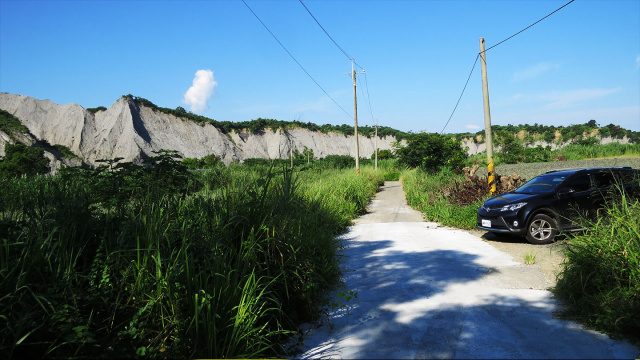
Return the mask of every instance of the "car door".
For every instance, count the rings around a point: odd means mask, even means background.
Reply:
[[[592,198],[594,210],[597,216],[604,214],[603,210],[607,208],[609,203],[620,198],[620,189],[616,189],[616,179],[612,170],[603,170],[592,175],[595,187],[595,190]]]
[[[594,218],[593,205],[592,203],[595,190],[591,176],[587,173],[581,173],[569,179],[558,191],[556,203],[556,207],[559,217],[559,225],[560,229],[580,228],[584,226],[585,219],[591,220]]]

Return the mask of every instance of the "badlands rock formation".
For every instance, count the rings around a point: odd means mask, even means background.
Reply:
[[[257,133],[233,132],[226,135],[210,124],[202,125],[139,105],[132,100],[125,97],[119,99],[106,110],[93,113],[76,104],[59,105],[47,100],[40,100],[22,95],[0,93],[0,108],[14,115],[28,128],[31,140],[28,144],[35,142],[64,145],[90,165],[96,165],[96,160],[122,157],[126,161],[137,161],[161,149],[176,150],[184,157],[199,158],[215,153],[227,164],[249,158],[288,158],[291,147],[302,152],[305,146],[320,158],[329,155],[355,155],[353,137],[335,133],[326,134],[305,129],[278,130],[274,131],[268,129]],[[360,157],[370,157],[374,150],[374,138],[360,137]],[[390,136],[378,139],[378,149],[391,149],[391,145],[396,139]],[[12,140],[0,131],[0,156],[4,155],[4,144]]]

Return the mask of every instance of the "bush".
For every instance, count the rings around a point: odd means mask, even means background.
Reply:
[[[214,154],[210,154],[198,159],[196,158],[184,158],[181,163],[189,169],[211,169],[216,167],[222,163],[220,157]]]
[[[0,109],[0,129],[6,133],[12,138],[14,138],[12,134],[14,131],[20,133],[24,133],[28,132],[27,127],[22,124],[20,120],[8,112]]]
[[[42,148],[30,147],[17,143],[19,144],[7,144],[5,148],[5,156],[0,163],[0,176],[10,178],[25,175],[45,174],[49,172],[49,160],[44,155],[44,151]]]
[[[443,169],[449,169],[455,171],[461,171],[468,156],[465,150],[462,148],[461,143],[452,138],[448,138],[436,133],[421,133],[413,135],[407,140],[407,146],[403,147],[399,146],[395,148],[395,152],[399,159],[399,164],[414,168],[418,168],[430,173],[435,173]]]
[[[97,106],[99,107],[91,108],[87,108],[86,110],[91,113],[94,114],[100,111],[106,111],[107,109],[106,107],[102,106]]]
[[[351,156],[347,155],[329,155],[324,158],[320,159],[317,163],[320,167],[324,168],[343,169],[355,167],[355,158]]]
[[[384,149],[382,150],[378,149],[378,160],[387,159],[394,159],[396,158],[392,151],[388,149]],[[371,156],[371,159],[374,160],[375,158],[375,154],[374,152]]]
[[[622,201],[612,205],[607,210],[610,215],[600,219],[589,227],[589,231],[570,240],[565,251],[567,260],[558,278],[557,286],[552,290],[567,306],[565,316],[579,319],[598,330],[607,332],[613,335],[621,335],[640,342],[640,231],[640,201],[628,202],[628,198],[622,195]]]

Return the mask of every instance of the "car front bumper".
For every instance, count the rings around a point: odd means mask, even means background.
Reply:
[[[479,212],[477,215],[477,228],[486,231],[498,233],[507,233],[517,235],[522,235],[526,234],[526,225],[521,222],[515,214],[510,214],[505,216],[489,214]],[[517,221],[517,225],[513,224]]]

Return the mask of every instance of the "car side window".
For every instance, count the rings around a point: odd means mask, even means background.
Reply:
[[[579,176],[578,177],[568,182],[567,187],[571,188],[577,192],[588,191],[591,187],[591,183],[590,178],[587,174]]]
[[[603,172],[595,174],[595,183],[597,188],[603,188],[608,187],[614,184],[615,184],[614,178],[612,173],[610,172]]]
[[[616,179],[617,181],[627,185],[640,181],[640,178],[638,177],[639,173],[635,171],[632,171],[622,170],[616,173]]]

